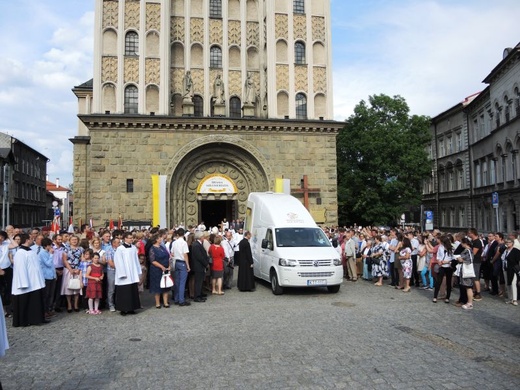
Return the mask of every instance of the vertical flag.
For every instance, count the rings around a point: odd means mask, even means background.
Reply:
[[[151,175],[152,181],[152,202],[153,218],[152,225],[155,226],[159,225],[163,227],[167,226],[166,209],[166,175]]]
[[[112,230],[110,231],[114,230],[114,223],[112,219],[110,219],[109,226],[109,230]]]

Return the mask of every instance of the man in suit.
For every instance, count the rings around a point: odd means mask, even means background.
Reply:
[[[208,255],[206,251],[203,246],[204,238],[204,233],[198,230],[195,234],[195,240],[192,245],[192,259],[194,275],[194,281],[195,297],[194,302],[205,302],[207,298],[203,297],[202,288],[207,266],[209,265]]]

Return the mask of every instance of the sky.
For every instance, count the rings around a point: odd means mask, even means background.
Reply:
[[[520,43],[520,0],[331,0],[334,119],[342,121],[349,117],[358,103],[375,94],[399,95],[406,99],[411,114],[435,116],[462,101],[466,97],[482,90],[487,86],[481,82],[501,60],[503,49]],[[70,89],[92,78],[94,0],[18,0],[0,2],[0,30],[3,52],[0,58],[0,132],[8,133],[49,158],[47,169],[50,182],[60,178],[60,185],[72,184],[73,146],[69,139],[78,134],[77,99]]]

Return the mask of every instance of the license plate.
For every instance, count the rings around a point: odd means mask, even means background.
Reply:
[[[318,280],[308,280],[307,283],[308,286],[326,286],[328,281],[320,279]]]

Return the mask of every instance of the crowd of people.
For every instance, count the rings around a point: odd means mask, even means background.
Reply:
[[[224,220],[219,228],[206,229],[204,225],[161,229],[157,227],[140,230],[94,230],[88,225],[82,225],[78,231],[64,231],[54,234],[36,228],[27,233],[12,226],[7,226],[5,231],[0,231],[0,295],[3,307],[2,317],[12,318],[13,327],[46,324],[59,312],[83,312],[90,315],[100,315],[105,310],[123,315],[135,314],[141,307],[141,295],[146,289],[154,296],[156,309],[169,308],[171,303],[182,307],[190,306],[191,302],[206,303],[209,294],[217,296],[225,295],[224,290],[231,289],[234,282],[234,268],[238,267],[237,287],[241,291],[254,291],[253,261],[249,241],[251,235],[233,221],[231,226]]]
[[[504,298],[506,303],[518,307],[518,290],[520,279],[520,244],[517,231],[506,235],[502,233],[490,233],[485,236],[480,234],[474,228],[454,234],[448,233],[444,234],[436,229],[431,232],[422,233],[412,229],[382,229],[374,227],[344,228],[325,229],[327,233],[342,259],[345,278],[353,282],[362,279],[373,282],[376,287],[384,286],[383,280],[389,280],[389,285],[408,294],[414,287],[433,291],[432,303],[437,303],[440,298],[446,303],[450,303],[452,290],[455,286],[460,289],[459,299],[453,303],[465,310],[473,310],[474,302],[483,300],[483,292],[487,292],[492,296]]]

